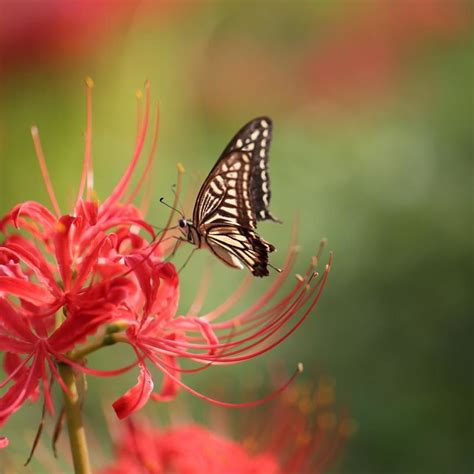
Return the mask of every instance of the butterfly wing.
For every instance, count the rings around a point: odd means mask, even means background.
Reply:
[[[256,219],[252,207],[249,181],[251,169],[250,155],[240,152],[231,152],[219,161],[209,176],[201,189],[196,202],[193,214],[193,223],[198,228],[204,226],[204,228],[217,221],[231,225],[239,225],[246,228],[254,229],[256,225]]]
[[[243,268],[243,264],[248,267],[254,276],[262,277],[269,275],[268,266],[268,253],[275,250],[274,246],[265,241],[252,230],[236,226],[230,226],[223,224],[217,223],[208,229],[206,236],[206,242],[209,248],[214,254],[228,265],[235,268]]]
[[[269,153],[272,136],[272,122],[270,118],[266,117],[259,117],[252,120],[242,127],[232,139],[227,146],[221,156],[225,156],[231,152],[236,151],[244,152],[249,154],[251,160],[250,191],[252,201],[252,205],[257,221],[270,219],[278,222],[271,214],[268,208],[270,204],[271,193],[268,166]]]
[[[268,154],[271,137],[271,120],[263,117],[251,121],[238,132],[226,148],[200,189],[193,212],[193,224],[205,239],[208,246],[215,255],[231,267],[242,268],[242,264],[248,267],[255,276],[268,276],[268,253],[273,251],[274,247],[256,234],[255,230],[258,220],[274,219],[268,210],[270,199],[270,185],[268,175]]]
[[[231,173],[236,170],[229,170],[232,162],[245,160],[249,165],[245,171],[249,174],[241,176],[247,184],[248,203],[252,216],[249,223],[252,228],[256,228],[256,221],[271,219],[277,221],[268,210],[271,196],[268,168],[268,159],[272,133],[272,120],[266,117],[259,117],[249,122],[241,128],[228,144],[200,189],[193,212],[193,222],[197,224],[204,221],[206,214],[220,206],[223,195],[223,183],[222,179],[226,180],[228,171]],[[242,217],[246,220],[248,212],[243,212]]]

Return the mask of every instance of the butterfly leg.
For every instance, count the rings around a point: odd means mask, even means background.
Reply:
[[[199,249],[196,246],[190,253],[186,260],[178,271],[178,274],[184,269],[190,260],[195,251]]]
[[[182,242],[186,242],[186,240],[181,237],[180,237],[173,236],[169,238],[173,238],[177,240],[176,241],[173,249],[171,253],[166,257],[165,261],[169,261],[176,253],[178,249]]]

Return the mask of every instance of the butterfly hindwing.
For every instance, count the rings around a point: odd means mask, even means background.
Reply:
[[[268,254],[276,249],[270,244],[257,235],[254,231],[243,228],[216,224],[208,230],[206,237],[206,241],[210,249],[219,258],[229,265],[238,268],[242,268],[241,262],[250,269],[255,276],[266,276],[269,274],[268,269]]]

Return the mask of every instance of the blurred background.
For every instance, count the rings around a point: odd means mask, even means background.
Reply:
[[[274,136],[271,153],[272,210],[285,224],[262,223],[258,232],[280,249],[272,263],[282,264],[294,219],[298,215],[301,252],[295,271],[302,271],[323,236],[336,256],[330,280],[316,311],[294,335],[268,355],[237,367],[216,368],[184,378],[189,385],[208,394],[238,402],[241,393],[264,392],[275,366],[291,371],[300,360],[305,364],[308,383],[320,373],[329,374],[337,383],[337,397],[358,423],[357,433],[348,441],[334,471],[352,473],[456,473],[472,471],[472,381],[472,299],[469,279],[472,275],[472,3],[455,0],[356,0],[191,2],[86,0],[73,2],[0,0],[0,209],[2,214],[19,202],[32,199],[49,204],[34,154],[29,127],[38,124],[55,189],[65,210],[71,202],[80,178],[85,120],[83,80],[86,75],[94,77],[93,148],[96,187],[100,198],[107,196],[131,157],[135,136],[135,92],[149,78],[153,97],[162,104],[158,157],[153,174],[154,192],[148,219],[163,226],[168,215],[157,199],[171,196],[177,161],[186,166],[185,195],[190,200],[228,141],[247,120],[262,114],[274,119]],[[222,303],[244,276],[214,261],[206,252],[198,252],[182,274],[180,311],[185,312],[195,296],[203,269],[211,267],[213,276],[205,310]],[[109,449],[99,396],[107,405],[136,379],[133,372],[119,380],[90,379],[85,411],[106,456]],[[25,461],[40,417],[38,405],[20,412],[7,426],[13,452]],[[91,362],[98,367],[117,366],[131,357],[114,347],[95,355]],[[180,394],[178,404],[186,402],[198,420],[205,421],[205,403]],[[247,307],[270,282],[257,280],[240,307]],[[173,411],[173,404],[149,407],[150,413]],[[181,249],[177,262],[188,256],[188,249]]]

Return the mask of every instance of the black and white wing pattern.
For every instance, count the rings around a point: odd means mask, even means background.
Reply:
[[[272,136],[272,121],[267,117],[259,117],[249,122],[241,128],[227,146],[221,156],[222,157],[233,151],[239,151],[248,153],[251,159],[250,190],[252,200],[253,210],[258,221],[271,219],[280,222],[272,216],[268,209],[271,197],[270,180],[268,170],[268,163],[269,153]]]
[[[268,173],[268,155],[271,138],[272,124],[270,118],[262,117],[250,121],[237,133],[225,149],[199,191],[193,212],[193,224],[200,236],[215,255],[229,265],[236,268],[248,267],[255,276],[268,276],[268,253],[276,249],[255,232],[257,221],[269,219],[276,220],[270,213],[268,209],[270,201],[270,185]]]

